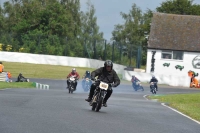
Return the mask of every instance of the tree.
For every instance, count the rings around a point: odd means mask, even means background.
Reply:
[[[87,3],[87,11],[84,13],[83,11],[81,16],[82,24],[82,28],[81,26],[82,33],[81,38],[84,45],[84,55],[90,58],[90,56],[93,56],[93,58],[97,59],[97,55],[98,51],[102,51],[102,44],[104,44],[103,40],[103,33],[101,32],[99,32],[99,26],[97,24],[97,17],[95,15],[95,9],[93,4],[88,0]]]
[[[153,12],[149,9],[143,14],[144,24],[143,22],[142,28],[144,32],[144,36],[145,36],[142,40],[142,65],[146,65],[147,56],[146,52],[147,53],[148,38],[150,33],[150,29],[151,25],[150,26],[151,20],[151,19],[153,16]]]
[[[123,48],[127,50],[123,52],[126,52],[128,56],[130,62],[128,64],[132,66],[135,65],[135,60],[133,63],[132,58],[133,56],[137,56],[137,49],[139,45],[140,47],[144,38],[144,31],[143,27],[144,21],[143,15],[141,10],[135,3],[134,5],[133,3],[132,8],[128,14],[120,12],[122,17],[125,21],[125,23],[121,25],[120,24],[116,25],[114,31],[112,32],[113,36],[112,39],[118,42],[120,42],[115,44],[119,46],[117,47],[121,47],[120,45],[124,45],[122,47]]]
[[[168,0],[166,1],[161,3],[161,6],[160,6],[156,8],[157,12],[168,13],[174,14],[189,15],[200,15],[200,5],[193,4],[193,0]]]
[[[4,26],[4,17],[3,10],[0,5],[0,35],[2,30],[3,30]]]
[[[16,51],[20,48],[23,48],[25,52],[29,52],[36,53],[66,55],[78,56],[82,56],[81,52],[82,48],[81,44],[79,39],[81,31],[80,10],[80,4],[79,0],[11,0],[4,3],[3,13],[7,15],[4,16],[5,26],[5,33],[8,33],[7,37],[5,37],[4,42],[8,43],[7,39],[10,35],[14,40],[18,40],[17,46],[15,47]],[[0,11],[0,26],[1,24],[1,9]],[[68,50],[73,48],[73,50]],[[54,50],[52,50],[54,46]]]

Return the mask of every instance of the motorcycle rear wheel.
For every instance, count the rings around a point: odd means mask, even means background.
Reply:
[[[155,87],[152,91],[152,94],[156,94],[156,92]]]

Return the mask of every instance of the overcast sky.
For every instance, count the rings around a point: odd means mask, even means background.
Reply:
[[[121,16],[120,17],[120,12],[128,13],[131,9],[131,7],[133,4],[134,2],[144,13],[149,7],[149,9],[154,10],[163,2],[167,0],[91,0],[91,1],[94,6],[96,10],[95,16],[97,17],[97,23],[100,28],[100,32],[103,32],[104,34],[104,38],[108,40],[112,37],[112,34],[111,34],[114,29],[114,25],[123,23],[123,20]],[[82,11],[86,11],[86,4],[87,0],[80,0],[81,4],[81,9]],[[200,4],[200,0],[194,0],[194,2],[192,3]],[[0,0],[0,4],[2,5],[6,0]]]

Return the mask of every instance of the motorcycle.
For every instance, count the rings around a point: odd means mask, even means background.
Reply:
[[[135,91],[142,90],[140,91],[144,91],[144,89],[140,81],[135,82],[135,80],[132,84],[133,87]]]
[[[29,82],[31,81],[27,78],[24,78],[20,79],[20,81],[15,81],[18,82]]]
[[[29,79],[25,78],[24,78],[23,82],[30,82]]]
[[[107,91],[109,87],[109,84],[108,84],[104,82],[100,81],[99,87],[98,85],[97,88],[96,88],[92,99],[90,103],[90,106],[92,106],[92,110],[98,112],[99,112],[100,108],[101,109],[103,102],[104,99],[106,94],[107,94]]]
[[[156,83],[152,82],[150,83],[150,87],[152,94],[156,94],[156,89],[155,84]]]
[[[85,82],[83,86],[83,88],[85,92],[88,92],[89,88],[90,90],[91,83],[91,79],[87,78],[86,77]]]
[[[69,83],[68,90],[69,88],[69,93],[73,93],[75,90],[75,86],[76,78],[72,76],[72,77],[69,78]]]

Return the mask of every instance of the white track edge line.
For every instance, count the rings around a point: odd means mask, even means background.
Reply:
[[[164,103],[161,103],[161,105],[162,105],[180,114],[183,116],[184,116],[189,119],[197,123],[198,124],[200,124],[200,122],[184,114],[173,108],[168,106]]]
[[[164,103],[162,103],[160,104],[178,113],[183,116],[184,116],[189,119],[197,123],[198,124],[200,124],[200,122],[188,116],[173,108],[168,106]],[[150,100],[145,97],[149,95],[145,95],[143,96],[146,100]]]
[[[200,124],[200,122],[184,114],[173,108],[168,106],[164,103],[162,103],[160,104],[176,112],[189,119],[197,123],[198,124]],[[143,96],[146,100],[150,100],[145,97],[149,95],[145,95]]]

